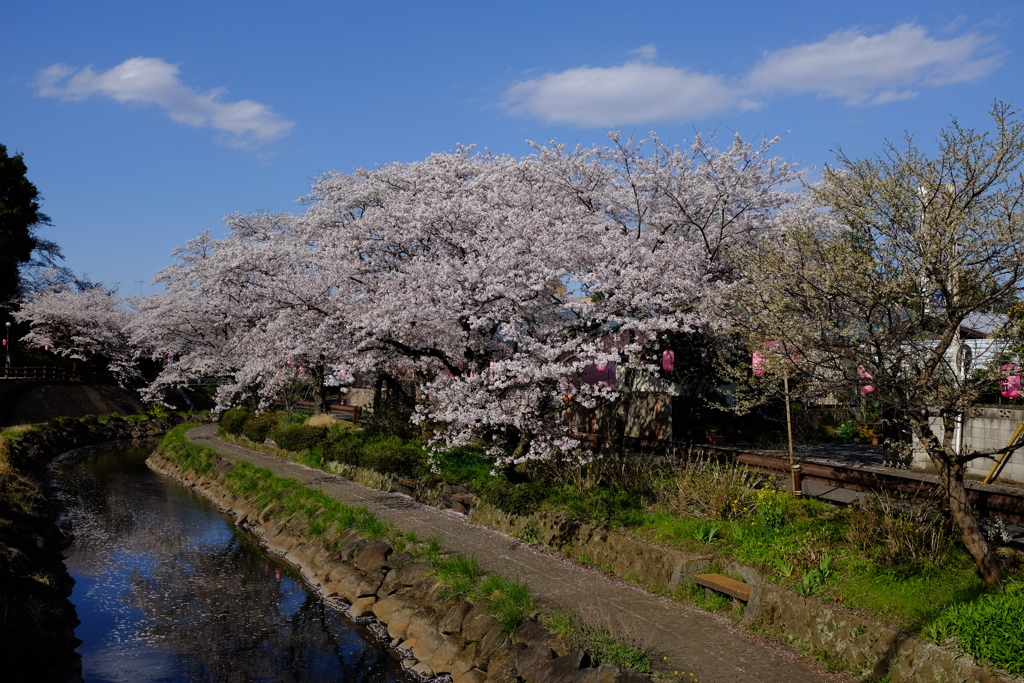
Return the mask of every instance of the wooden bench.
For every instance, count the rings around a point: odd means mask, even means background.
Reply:
[[[749,601],[751,593],[751,586],[747,583],[730,578],[720,574],[698,574],[694,576],[694,580],[697,584],[725,594],[745,602]]]

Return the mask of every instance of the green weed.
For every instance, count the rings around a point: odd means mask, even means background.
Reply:
[[[205,475],[212,471],[214,462],[220,458],[214,449],[204,448],[194,444],[187,439],[186,432],[195,427],[200,426],[196,423],[188,423],[176,427],[167,433],[160,442],[159,449],[172,457],[176,464],[183,470],[187,472],[194,472],[200,475]]]
[[[941,643],[952,638],[980,664],[1002,668],[1015,677],[1024,674],[1024,610],[1024,584],[1011,584],[1001,591],[989,593],[968,604],[960,604],[947,607],[925,630],[927,637],[934,642]]]
[[[558,611],[545,621],[545,626],[554,634],[571,650],[582,649],[588,654],[595,664],[609,664],[623,669],[630,668],[642,673],[652,673],[651,661],[648,655],[641,649],[617,640],[606,630],[588,625],[576,614],[565,611]]]

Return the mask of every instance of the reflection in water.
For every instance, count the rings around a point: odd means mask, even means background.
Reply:
[[[151,448],[117,446],[62,462],[55,473],[76,538],[65,563],[77,584],[71,597],[82,623],[77,629],[85,681],[341,681],[363,683],[413,680],[390,655],[373,643],[375,636],[325,605],[315,593],[307,589],[288,568],[265,555],[260,548],[234,529],[210,503],[147,469],[143,462]]]

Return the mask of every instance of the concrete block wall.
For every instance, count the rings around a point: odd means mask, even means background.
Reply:
[[[987,450],[1005,447],[1024,417],[1024,407],[1012,406],[977,406],[968,411],[964,420],[964,447],[973,450]],[[1024,484],[1024,447],[1013,454],[1003,468],[998,481]],[[984,458],[980,458],[968,464],[967,477],[982,479],[988,474],[995,460]],[[935,471],[928,458],[923,451],[915,447],[912,468],[921,471]],[[941,440],[942,432],[941,421],[935,417],[932,424],[933,431]]]

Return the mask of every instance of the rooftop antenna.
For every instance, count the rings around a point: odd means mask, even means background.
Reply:
[[[141,299],[142,295],[142,286],[145,281],[144,280],[140,280],[138,281],[134,281],[139,284],[139,296]]]

